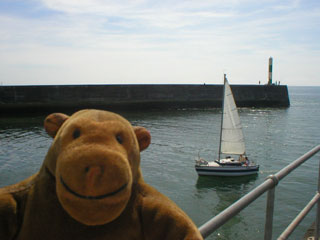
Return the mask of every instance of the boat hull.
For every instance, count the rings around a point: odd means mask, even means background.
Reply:
[[[259,165],[253,166],[200,166],[196,165],[195,168],[199,176],[243,176],[257,174],[259,170]]]

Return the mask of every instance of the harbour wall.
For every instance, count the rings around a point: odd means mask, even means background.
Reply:
[[[219,85],[155,85],[152,84],[148,85],[52,85],[30,86],[0,86],[0,113],[18,113],[53,112],[69,110],[76,110],[86,108],[91,108],[115,110],[159,109],[182,108],[196,108],[221,107],[223,86]],[[238,107],[289,107],[290,105],[288,90],[287,85],[231,85],[235,100]]]

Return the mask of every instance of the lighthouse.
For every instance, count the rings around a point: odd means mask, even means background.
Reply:
[[[269,59],[269,64],[268,71],[269,69],[268,80],[268,85],[272,85],[272,71],[273,59],[271,56]]]

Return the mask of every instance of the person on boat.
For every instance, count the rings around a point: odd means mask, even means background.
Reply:
[[[246,157],[245,157],[241,154],[239,157],[239,162],[245,162],[246,161]]]
[[[245,157],[245,163],[248,167],[249,163],[248,157]]]
[[[249,161],[247,157],[248,156],[245,156],[241,154],[239,157],[239,162],[243,165],[248,166],[249,165]]]

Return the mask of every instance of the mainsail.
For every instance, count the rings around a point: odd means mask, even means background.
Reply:
[[[221,144],[221,153],[228,154],[245,154],[245,146],[242,128],[236,105],[233,97],[231,89],[228,82],[226,78],[225,79],[224,92],[223,111],[221,135],[221,140],[220,138]]]

